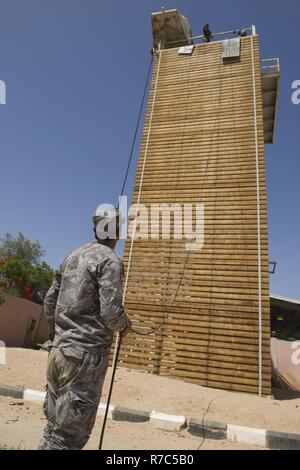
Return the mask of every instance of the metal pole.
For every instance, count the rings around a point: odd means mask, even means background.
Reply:
[[[103,441],[105,432],[106,426],[109,410],[111,399],[113,388],[114,382],[117,366],[122,340],[122,335],[118,332],[116,343],[112,367],[112,375],[109,392],[107,402],[101,433],[99,445],[99,450],[102,450]]]

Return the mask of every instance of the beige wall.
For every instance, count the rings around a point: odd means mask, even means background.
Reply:
[[[48,338],[48,332],[42,306],[26,300],[18,298],[12,295],[5,294],[6,302],[0,306],[0,340],[4,342],[7,347],[33,347],[38,343],[42,343]]]

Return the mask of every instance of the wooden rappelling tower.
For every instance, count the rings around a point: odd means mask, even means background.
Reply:
[[[201,38],[193,38],[188,22],[177,10],[152,14],[155,55],[155,61],[132,203],[146,206],[150,210],[152,204],[182,205],[202,203],[204,208],[204,243],[200,250],[186,251],[187,239],[175,239],[174,234],[177,222],[173,220],[170,240],[150,235],[150,222],[148,239],[142,237],[126,241],[124,260],[128,270],[126,290],[126,308],[136,332],[124,340],[121,356],[123,365],[212,387],[268,395],[271,391],[270,338],[270,312],[268,235],[264,145],[273,142],[277,105],[279,74],[279,62],[275,60],[262,62],[259,49],[259,38],[254,27],[247,29],[247,36],[241,37],[232,32],[214,35],[214,42],[204,43]],[[191,218],[195,224],[195,210]]]

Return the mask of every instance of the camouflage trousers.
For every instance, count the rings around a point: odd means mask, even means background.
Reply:
[[[48,384],[46,397],[44,405],[44,412],[48,422],[39,445],[39,450],[82,450],[89,438],[95,422],[97,411],[101,396],[104,381],[108,366],[108,354],[92,353],[83,352],[71,349],[62,350],[52,347],[48,361],[47,378]]]

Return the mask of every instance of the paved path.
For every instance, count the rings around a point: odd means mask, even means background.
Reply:
[[[141,372],[120,367],[117,371],[115,384],[112,399],[112,404],[144,411],[150,411],[154,410],[174,415],[183,415],[189,418],[201,418],[205,415],[207,419],[243,426],[258,428],[281,432],[300,434],[300,422],[299,418],[300,398],[295,398],[288,400],[274,400],[270,398],[260,398],[254,395],[230,392],[202,387],[197,385]],[[7,360],[6,365],[0,365],[0,384],[19,386],[42,391],[46,382],[46,365],[48,356],[46,352],[23,349],[15,349],[7,348]],[[106,403],[111,374],[111,368],[109,368],[102,396],[101,402]]]
[[[256,449],[258,448],[222,441],[204,440],[192,436],[186,431],[179,433],[170,433],[157,430],[151,423],[135,424],[128,423],[108,422],[107,431],[104,444],[104,450],[197,450],[200,445],[202,450],[229,450]],[[33,404],[9,398],[0,397],[0,448],[5,449],[13,449],[28,450],[36,448],[45,423],[45,418],[43,417],[41,404]],[[87,450],[97,449],[102,421],[98,419],[92,436],[86,447]]]

